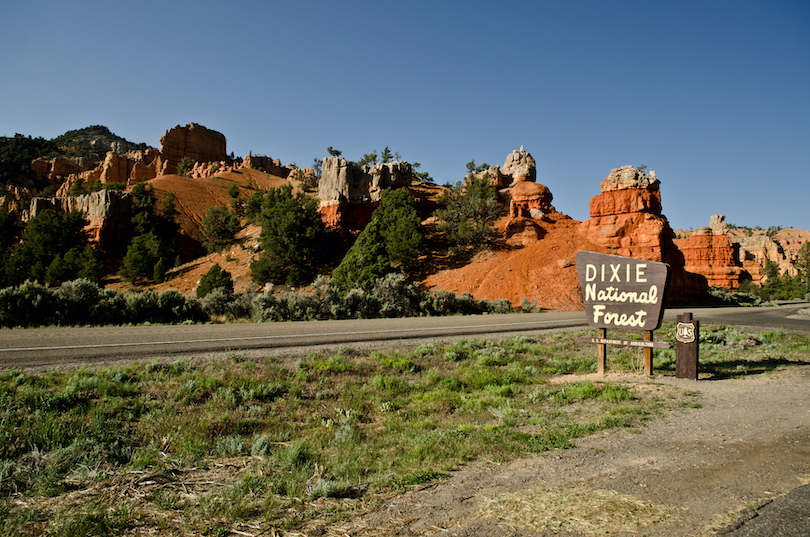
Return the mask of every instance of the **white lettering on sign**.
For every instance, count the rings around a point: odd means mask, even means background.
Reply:
[[[586,285],[585,301],[590,301],[631,303],[648,304],[658,304],[658,286],[652,285],[648,291],[641,292],[631,291],[621,291],[616,287],[611,286],[599,290],[594,282]]]
[[[653,330],[660,325],[670,269],[667,264],[648,260],[642,260],[595,252],[579,251],[577,255],[577,266],[583,302],[590,325],[601,328],[629,328],[641,330]]]
[[[647,312],[643,310],[636,311],[634,314],[605,312],[606,306],[602,305],[593,305],[593,323],[599,323],[601,317],[604,323],[612,324],[618,327],[640,327],[644,326],[646,316]]]
[[[586,282],[591,282],[596,281],[598,276],[601,274],[600,281],[605,283],[606,273],[605,267],[608,266],[610,269],[609,283],[615,282],[624,283],[647,283],[645,272],[647,264],[643,263],[639,263],[635,265],[635,272],[629,263],[625,265],[625,280],[621,279],[621,264],[602,264],[600,268],[593,264],[586,264]]]

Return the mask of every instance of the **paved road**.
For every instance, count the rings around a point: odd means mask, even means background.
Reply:
[[[114,362],[207,354],[214,352],[268,351],[276,353],[306,352],[305,348],[320,345],[377,344],[429,338],[490,337],[587,326],[584,312],[520,314],[389,319],[271,323],[79,328],[17,329],[0,331],[0,370],[19,367],[37,369],[62,366],[102,364]],[[810,316],[802,317],[799,312],[810,309],[809,303],[795,303],[771,308],[719,308],[691,309],[695,318],[704,322],[721,322],[764,330],[782,329],[810,333]],[[665,312],[665,319],[672,320],[685,310],[673,309]]]
[[[44,368],[82,363],[86,365],[131,360],[162,358],[174,355],[188,356],[217,352],[267,350],[275,353],[302,352],[311,346],[374,343],[441,337],[479,336],[586,326],[584,312],[465,316],[419,318],[235,324],[216,324],[159,326],[26,329],[0,331],[0,369],[19,367]]]
[[[774,500],[761,503],[746,510],[737,522],[716,533],[725,537],[805,537],[810,535],[810,484],[796,488],[789,493]]]

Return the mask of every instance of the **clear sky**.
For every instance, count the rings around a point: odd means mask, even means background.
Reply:
[[[206,1],[3,1],[0,12],[0,135],[22,134],[49,138],[97,123],[132,141],[155,146],[165,130],[194,121],[226,135],[229,152],[263,154],[307,168],[332,145],[352,161],[388,146],[410,162],[418,162],[440,184],[462,180],[468,161],[502,165],[507,154],[522,145],[537,159],[538,181],[550,188],[557,209],[579,220],[588,219],[588,202],[613,167],[647,164],[661,180],[663,211],[674,228],[703,227],[716,212],[735,225],[810,228],[810,4],[809,0],[474,1]]]

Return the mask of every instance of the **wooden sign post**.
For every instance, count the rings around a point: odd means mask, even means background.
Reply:
[[[698,380],[699,344],[699,321],[693,320],[691,313],[685,313],[677,316],[676,347],[676,378],[685,378]]]
[[[659,327],[663,316],[663,303],[669,279],[670,268],[668,264],[593,252],[581,251],[576,254],[576,263],[584,305],[589,325],[599,329],[599,336],[595,338],[581,338],[579,340],[598,344],[598,373],[604,374],[606,367],[606,344],[643,347],[644,352],[645,371],[652,376],[653,348],[671,348],[670,342],[653,342],[653,331]],[[607,330],[613,328],[644,331],[644,341],[611,339],[607,338]]]

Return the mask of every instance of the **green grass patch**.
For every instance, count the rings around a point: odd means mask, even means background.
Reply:
[[[367,353],[348,348],[291,359],[249,359],[239,355],[212,361],[149,362],[120,367],[34,373],[12,370],[0,374],[0,535],[123,535],[134,531],[167,535],[251,533],[273,529],[297,530],[316,519],[340,520],[370,504],[379,496],[444,478],[451,471],[473,460],[509,461],[531,454],[570,447],[578,437],[611,427],[636,428],[665,408],[699,407],[699,392],[678,393],[666,384],[621,384],[583,380],[560,382],[556,375],[595,371],[595,347],[577,342],[585,330],[494,341],[462,339],[455,342]],[[715,376],[751,374],[807,362],[810,351],[809,339],[791,334],[749,334],[724,326],[705,326],[701,334],[701,371]],[[610,367],[637,371],[636,350],[611,350]],[[675,360],[666,352],[657,352],[657,368],[672,375]],[[71,498],[85,494],[95,502],[78,508]],[[674,334],[671,324],[664,326],[657,340]]]

